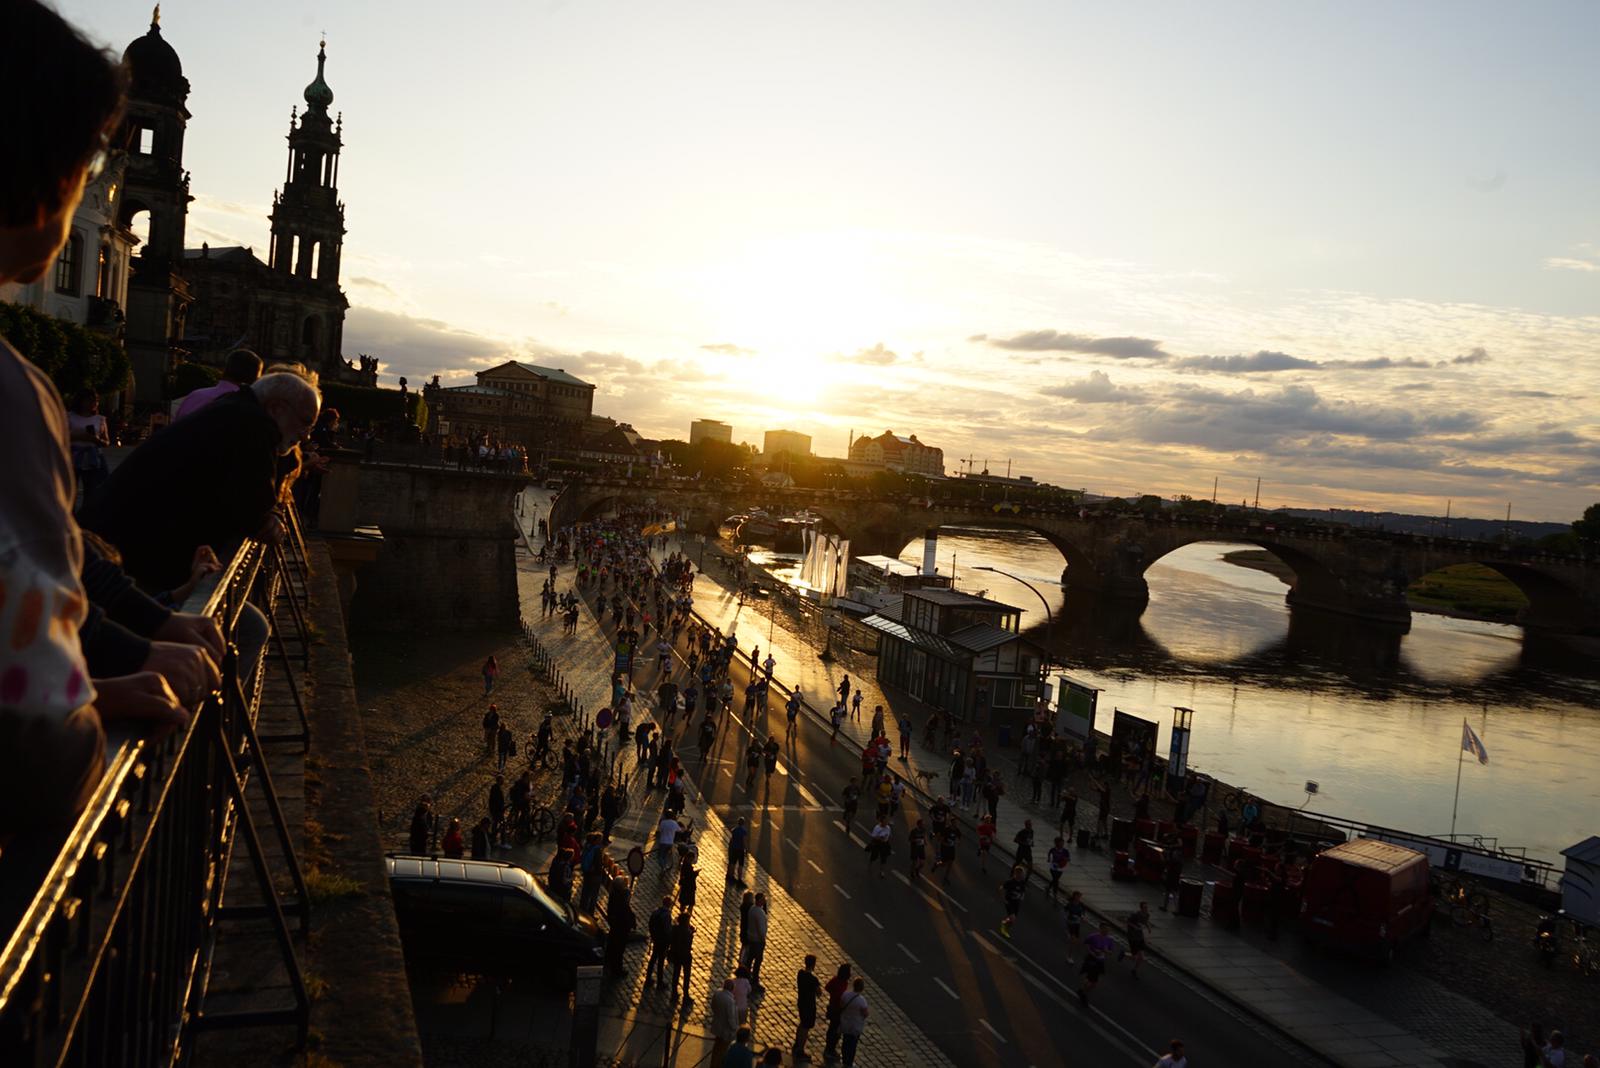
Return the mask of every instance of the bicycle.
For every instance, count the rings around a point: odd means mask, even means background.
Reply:
[[[556,822],[554,813],[549,806],[540,805],[533,809],[529,822],[537,841],[542,842],[546,840],[553,834]]]
[[[1447,909],[1452,925],[1460,928],[1479,927],[1480,937],[1485,941],[1491,941],[1494,936],[1488,895],[1483,891],[1469,888],[1461,879],[1440,878],[1439,884],[1442,902]]]

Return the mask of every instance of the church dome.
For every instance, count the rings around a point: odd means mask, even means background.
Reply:
[[[306,87],[303,94],[304,99],[310,107],[325,111],[334,99],[334,94],[324,79],[325,49],[325,41],[319,47],[317,74],[315,80]]]
[[[175,50],[162,37],[159,24],[159,4],[153,13],[149,31],[129,44],[122,55],[131,75],[131,95],[137,99],[180,104],[189,92],[189,84],[183,75],[181,61]]]

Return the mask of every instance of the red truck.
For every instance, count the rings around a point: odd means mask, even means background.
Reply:
[[[1301,911],[1301,933],[1310,941],[1389,960],[1400,942],[1418,933],[1425,933],[1431,920],[1433,904],[1429,883],[1429,861],[1425,854],[1403,846],[1370,839],[1359,839],[1330,848],[1314,858],[1304,878]]]

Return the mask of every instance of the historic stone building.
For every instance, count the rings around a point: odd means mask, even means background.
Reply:
[[[914,434],[908,437],[897,435],[886,431],[877,437],[863,437],[852,440],[849,450],[850,460],[898,472],[919,474],[932,477],[944,477],[942,449],[925,445]]]
[[[375,386],[378,361],[362,356],[357,367],[342,357],[342,333],[348,302],[339,282],[344,226],[344,205],[337,192],[342,137],[342,116],[329,117],[333,94],[324,77],[325,41],[318,50],[316,78],[304,89],[305,113],[291,112],[286,179],[282,192],[275,193],[271,215],[271,242],[265,263],[248,247],[186,249],[182,269],[194,292],[185,342],[196,359],[219,365],[235,347],[251,348],[268,361],[294,359],[318,371],[325,379]]]
[[[423,393],[437,431],[442,436],[473,439],[484,435],[533,448],[578,441],[587,429],[592,417],[595,386],[561,370],[510,360],[493,368],[476,373],[477,384],[442,388],[436,377]]]

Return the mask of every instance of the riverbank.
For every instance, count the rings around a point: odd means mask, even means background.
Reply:
[[[1479,564],[1463,564],[1428,574],[1407,589],[1407,598],[1412,610],[1450,617],[1497,623],[1514,623],[1527,604],[1527,599],[1515,585],[1489,567]],[[1289,585],[1295,578],[1292,569],[1270,551],[1259,549],[1240,549],[1224,553],[1222,559],[1230,564],[1271,574]]]

